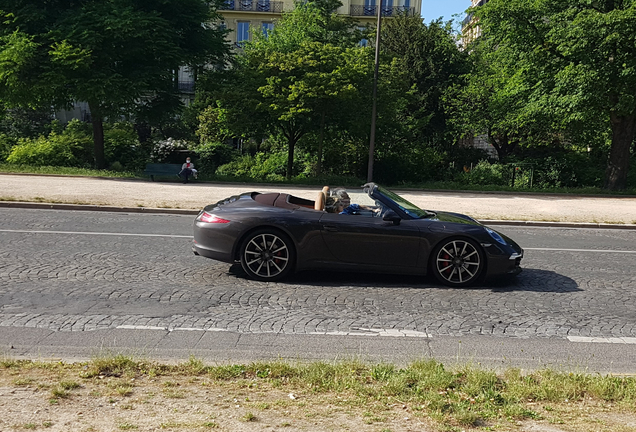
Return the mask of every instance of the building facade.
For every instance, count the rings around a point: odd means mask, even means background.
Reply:
[[[466,16],[462,23],[462,41],[464,46],[466,46],[481,35],[481,29],[477,21],[476,17],[471,13]],[[471,8],[479,7],[487,3],[490,0],[471,0]]]
[[[294,9],[294,0],[275,1],[271,0],[227,0],[225,4],[218,12],[224,17],[223,25],[231,31],[228,36],[233,44],[239,48],[245,41],[250,41],[252,31],[258,31],[266,32],[273,29],[283,12],[288,12]],[[363,25],[375,22],[379,0],[342,0],[343,5],[337,10],[338,14],[353,17]],[[421,10],[421,0],[382,0],[382,13],[384,17],[391,17],[405,12],[413,14]]]

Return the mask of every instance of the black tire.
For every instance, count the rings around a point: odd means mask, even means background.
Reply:
[[[430,270],[436,279],[445,285],[453,287],[463,287],[471,285],[479,280],[481,274],[485,267],[485,257],[480,245],[472,240],[464,238],[452,238],[444,240],[435,247],[431,256]]]
[[[251,279],[262,281],[278,281],[283,279],[292,272],[295,264],[295,252],[293,243],[289,237],[280,231],[273,229],[263,228],[249,234],[242,243],[240,249],[240,262],[243,269]]]

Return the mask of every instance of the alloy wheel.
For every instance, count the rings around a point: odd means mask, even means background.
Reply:
[[[476,280],[481,272],[483,265],[481,254],[477,247],[471,242],[466,240],[458,239],[447,242],[437,249],[434,260],[434,267],[436,271],[436,275],[440,281],[448,285],[455,286],[462,286],[467,285]]]
[[[291,264],[291,252],[287,242],[277,235],[273,233],[258,233],[250,238],[244,243],[241,260],[241,264],[246,272],[255,279],[264,280],[275,280],[283,276]]]

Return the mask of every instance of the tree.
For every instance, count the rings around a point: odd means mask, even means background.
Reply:
[[[222,73],[214,73],[214,81],[217,88],[215,100],[202,117],[200,134],[217,140],[234,136],[260,138],[264,135],[282,134],[287,142],[288,155],[286,176],[291,179],[295,148],[299,141],[310,132],[318,130],[324,131],[325,125],[332,121],[345,122],[352,110],[345,110],[343,106],[359,97],[360,82],[367,78],[372,66],[366,50],[351,41],[356,32],[327,9],[340,2],[325,2],[324,9],[311,2],[305,4],[297,2],[295,10],[285,15],[271,33],[265,36],[257,32],[253,32],[253,41],[246,44],[233,69]]]
[[[174,71],[184,64],[198,70],[209,64],[222,63],[229,50],[224,38],[225,32],[208,24],[219,17],[215,11],[216,3],[206,0],[166,0],[159,2],[147,0],[87,0],[82,2],[55,0],[44,2],[33,0],[4,0],[2,8],[3,25],[0,31],[0,98],[6,105],[32,107],[51,105],[63,107],[74,101],[86,101],[89,105],[93,127],[95,159],[96,166],[101,169],[105,166],[104,152],[103,119],[109,116],[117,116],[131,111],[141,98],[150,96],[154,93],[170,91],[173,87]]]
[[[606,171],[605,187],[612,190],[625,188],[630,160],[630,148],[636,136],[636,31],[636,0],[599,0],[591,1],[569,0],[492,0],[474,11],[482,28],[482,37],[487,39],[508,58],[505,63],[511,74],[522,79],[531,92],[527,101],[536,109],[563,118],[565,122],[592,122],[601,116],[608,119],[612,129],[612,143]]]
[[[457,45],[457,39],[452,30],[450,22],[444,23],[439,19],[427,25],[419,15],[404,14],[387,21],[383,28],[382,41],[382,49],[388,55],[399,59],[404,63],[406,79],[411,90],[409,99],[402,114],[402,120],[409,133],[408,141],[432,143],[443,141],[448,130],[447,117],[444,106],[443,95],[451,86],[459,84],[469,68],[467,53],[460,50]]]
[[[548,131],[558,125],[558,119],[548,120],[528,102],[532,91],[526,87],[523,79],[507,74],[512,71],[501,61],[505,57],[501,47],[493,49],[487,41],[478,39],[471,47],[470,59],[473,67],[464,77],[464,82],[449,89],[444,96],[447,112],[454,129],[461,132],[463,136],[485,135],[489,143],[496,149],[499,160],[503,162],[519,148],[547,139]]]

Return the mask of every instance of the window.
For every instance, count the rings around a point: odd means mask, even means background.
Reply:
[[[267,38],[269,34],[273,29],[274,28],[274,24],[270,22],[263,22],[262,25],[262,29],[263,35]]]
[[[249,27],[250,23],[248,22],[243,22],[241,21],[237,23],[237,37],[236,42],[237,46],[242,47],[244,44],[244,42],[249,40]]]
[[[375,15],[376,10],[375,5],[376,7],[376,1],[374,0],[365,0],[364,5],[364,13],[362,13],[366,16],[371,16]]]
[[[368,46],[368,40],[364,38],[363,38],[359,41],[358,45],[362,47],[364,47]],[[358,25],[357,30],[361,32],[365,32],[366,28],[364,27],[359,26]]]

